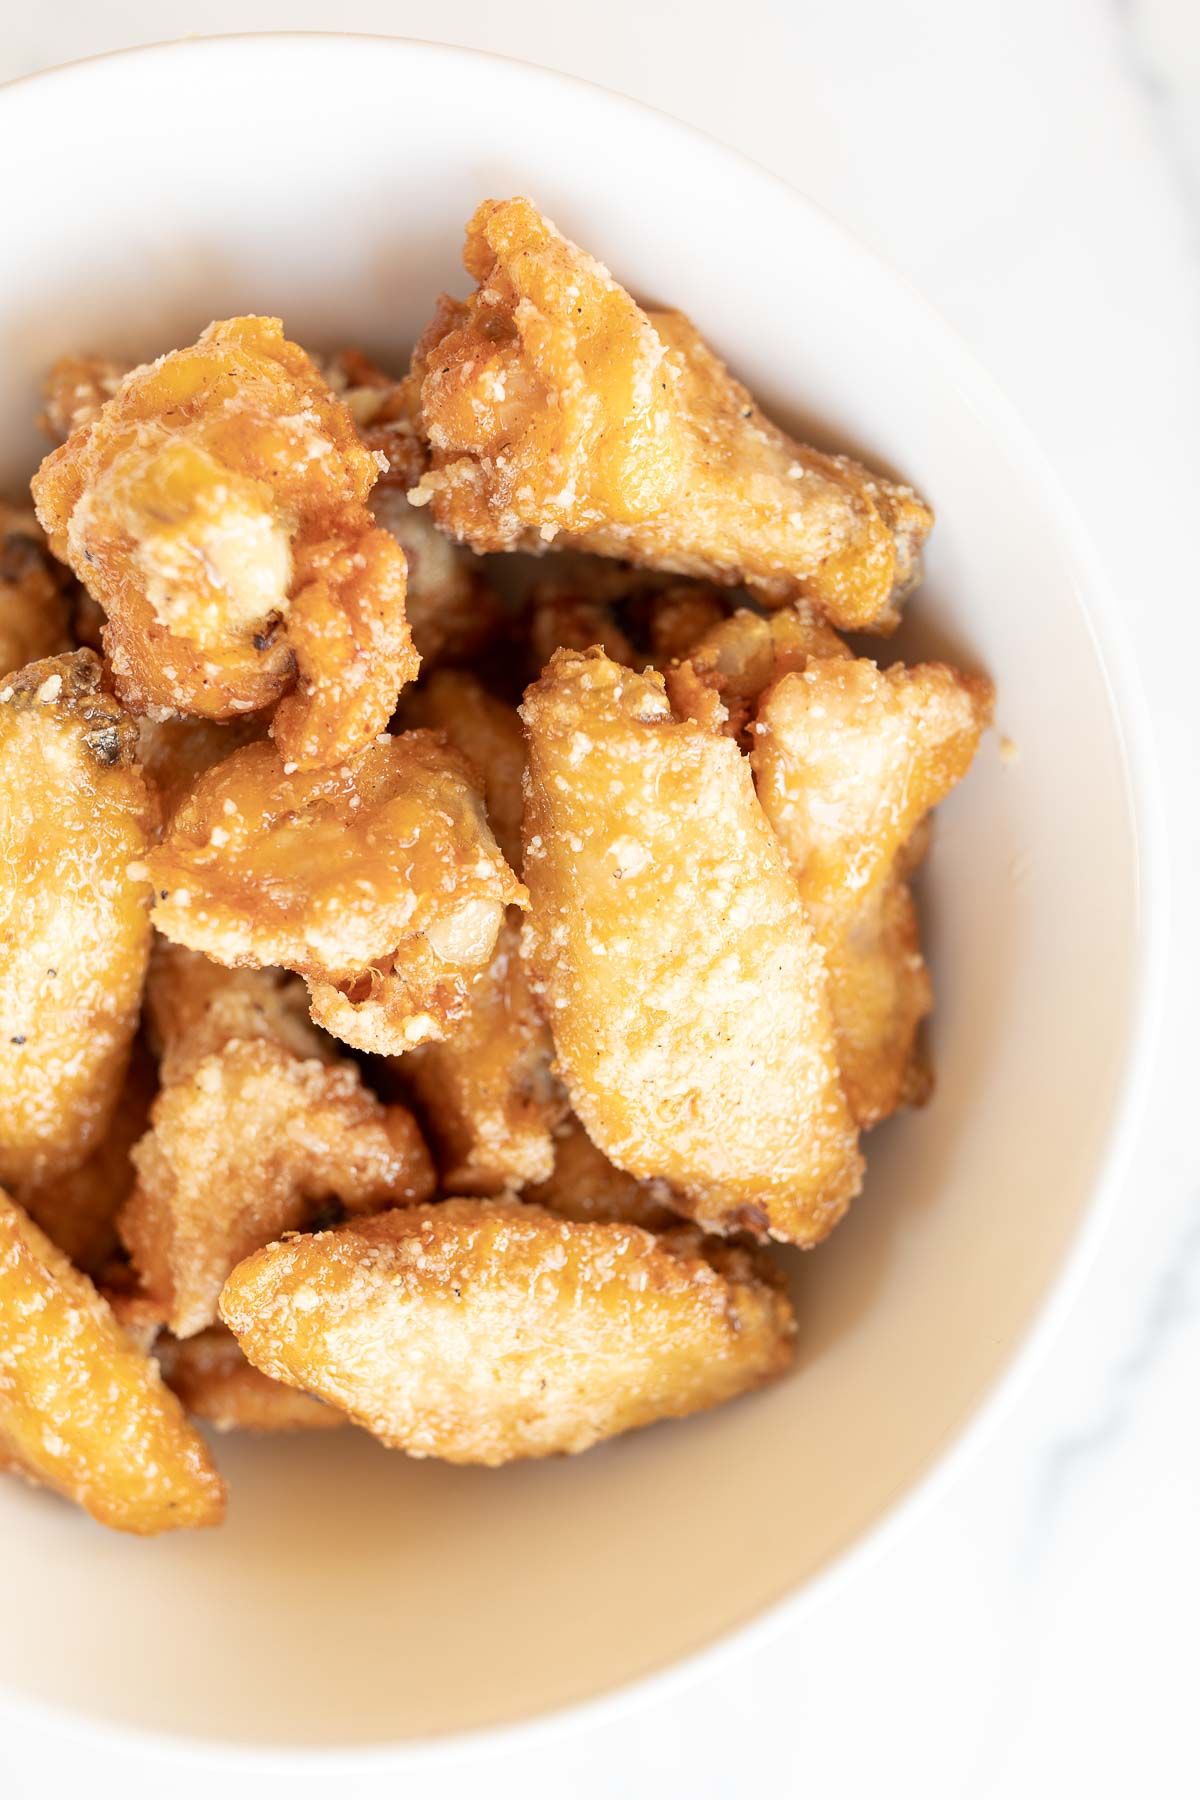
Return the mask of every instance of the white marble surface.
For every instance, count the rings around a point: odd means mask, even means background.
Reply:
[[[1200,1752],[1193,1723],[1200,1500],[1200,1142],[1191,1122],[1199,970],[1191,923],[1200,913],[1200,811],[1195,804],[1200,626],[1193,545],[1200,509],[1200,15],[1195,0],[1008,0],[1003,7],[953,0],[692,0],[608,0],[602,9],[550,0],[459,0],[443,19],[411,0],[64,0],[7,19],[0,44],[0,77],[100,50],[184,33],[288,27],[358,29],[447,38],[563,68],[650,100],[738,145],[812,193],[897,263],[961,328],[1036,429],[1098,541],[1131,618],[1161,754],[1173,835],[1176,926],[1167,1023],[1156,1087],[1120,1210],[1074,1315],[1029,1390],[958,1481],[884,1556],[838,1589],[817,1614],[721,1675],[597,1728],[575,1729],[528,1751],[424,1766],[411,1786],[445,1800],[486,1787],[491,1799],[630,1794],[712,1800],[765,1788],[835,1799],[889,1793],[994,1800],[1055,1794],[1184,1796],[1200,1792]],[[32,1732],[0,1742],[3,1796],[208,1794],[213,1773],[112,1755]],[[288,1783],[289,1796],[385,1793],[401,1781],[320,1775]],[[216,1778],[229,1795],[283,1793],[281,1784],[231,1771]]]

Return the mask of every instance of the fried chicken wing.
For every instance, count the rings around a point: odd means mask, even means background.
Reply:
[[[702,582],[678,582],[636,598],[633,607],[639,637],[645,641],[650,662],[660,669],[685,656],[705,637],[722,623],[729,614],[728,592]]]
[[[226,968],[161,937],[155,941],[146,987],[145,1012],[150,1040],[159,1057],[161,1082],[166,1086],[191,1074],[198,1064],[234,1040],[264,1040],[288,1051],[299,1060],[333,1062],[337,1047],[310,1023],[305,985],[297,976],[276,968]]]
[[[154,921],[167,937],[229,966],[275,966],[295,970],[308,982],[313,1018],[340,1039],[363,1049],[393,1055],[443,1034],[464,1014],[471,981],[490,961],[506,905],[525,905],[527,896],[495,844],[463,759],[428,732],[381,738],[355,758],[325,773],[288,773],[270,744],[247,745],[201,778],[147,862],[156,894]]]
[[[79,1504],[103,1525],[140,1534],[219,1523],[224,1511],[224,1489],[200,1437],[188,1423],[178,1400],[164,1387],[155,1365],[131,1343],[94,1287],[5,1194],[0,1194],[0,1459]]]
[[[411,1085],[434,1140],[445,1190],[464,1195],[495,1195],[550,1176],[555,1154],[553,1131],[566,1112],[564,1093],[552,1073],[554,1043],[530,992],[527,969],[519,953],[520,915],[513,911],[502,928],[491,963],[471,989],[466,1015],[444,1041],[423,1045],[398,1060],[398,1074]]]
[[[676,711],[748,743],[747,731],[763,692],[790,670],[805,668],[810,657],[850,657],[850,649],[810,606],[802,604],[784,608],[767,617],[743,608],[712,626],[705,635],[692,643],[684,660],[677,662],[665,672],[668,694]]]
[[[251,1361],[271,1376],[316,1392],[393,1447],[458,1463],[495,1464],[583,1449],[617,1433],[721,1403],[782,1373],[790,1362],[795,1321],[768,1264],[745,1252],[709,1246],[690,1228],[658,1238],[629,1225],[566,1222],[524,1203],[453,1199],[436,1206],[399,1210],[322,1234],[275,1244],[238,1266],[223,1289],[222,1312]]]
[[[134,1145],[147,1129],[150,1107],[158,1086],[152,1061],[144,1046],[137,1042],[113,1115],[104,1137],[78,1168],[50,1175],[43,1182],[17,1185],[13,1195],[33,1220],[76,1266],[93,1275],[103,1270],[117,1247],[116,1217],[133,1188],[134,1172],[131,1154]]]
[[[107,357],[87,355],[66,355],[56,360],[45,376],[42,389],[44,409],[38,423],[48,436],[58,443],[65,441],[75,430],[94,421],[107,401],[111,400],[130,371],[130,365]]]
[[[68,608],[65,591],[69,577],[66,570],[51,557],[34,514],[0,502],[0,678],[29,663],[61,654],[71,649]]]
[[[561,1088],[551,1073],[554,1046],[529,989],[527,970],[519,955],[520,913],[512,908],[499,935],[491,962],[471,986],[463,1015],[444,1040],[421,1045],[396,1062],[397,1074],[413,1089],[437,1146],[444,1187],[460,1194],[495,1194],[547,1176],[553,1161],[552,1131],[566,1109]],[[416,688],[404,714],[413,723],[439,729],[468,760],[482,783],[489,823],[510,866],[520,869],[525,753],[522,726],[515,710],[492,696],[466,671],[444,670]]]
[[[366,1088],[353,1061],[306,1053],[316,1033],[290,1006],[274,971],[219,971],[205,998],[197,960],[176,951],[156,975],[152,1018],[164,1038],[163,1087],[150,1113],[150,1129],[132,1151],[138,1182],[120,1216],[119,1229],[147,1295],[163,1304],[172,1333],[187,1338],[214,1321],[220,1286],[237,1261],[278,1234],[307,1225],[331,1200],[351,1212],[429,1198],[435,1184],[432,1164],[413,1115],[403,1106],[386,1107]]]
[[[150,939],[149,888],[135,866],[147,848],[153,816],[151,798],[135,759],[136,729],[101,687],[101,664],[93,652],[81,651],[33,664],[0,682],[0,1178],[12,1185],[41,1184],[49,1177],[78,1167],[104,1138],[120,1093],[137,1022]]]
[[[336,1429],[347,1425],[346,1415],[312,1396],[266,1376],[246,1359],[235,1338],[225,1327],[217,1324],[182,1342],[171,1337],[160,1338],[154,1350],[166,1383],[192,1417],[204,1420],[220,1432],[243,1431],[263,1433]]]
[[[640,660],[629,637],[618,622],[614,608],[609,600],[589,592],[574,581],[556,580],[535,584],[529,599],[528,630],[529,643],[528,662],[530,679],[536,679],[558,648],[584,651],[595,645],[601,646],[610,659],[629,667],[639,667]]]
[[[161,721],[145,717],[138,720],[138,762],[157,793],[164,822],[168,821],[200,775],[217,764],[235,749],[265,737],[266,727],[263,715],[251,715],[244,719],[224,722],[188,717],[172,717]]]
[[[424,670],[443,662],[462,662],[477,656],[501,633],[505,622],[504,608],[486,578],[481,559],[440,532],[427,511],[413,506],[406,496],[423,468],[424,452],[416,434],[415,391],[411,382],[390,377],[357,351],[346,351],[332,361],[327,371],[332,386],[339,392],[354,416],[364,442],[381,463],[381,473],[370,502],[378,524],[390,532],[404,550],[408,567],[407,614],[414,644]]]
[[[525,744],[521,722],[514,708],[494,696],[468,671],[444,670],[435,672],[405,697],[403,716],[406,724],[440,732],[467,760],[481,784],[489,825],[509,866],[519,872],[522,858],[523,777],[525,766]]]
[[[352,417],[302,350],[285,340],[279,320],[250,317],[214,323],[194,345],[130,372],[96,413],[87,407],[68,440],[46,458],[32,484],[39,516],[56,554],[68,563],[105,610],[104,642],[119,696],[138,712],[178,712],[220,719],[280,704],[272,728],[283,756],[303,767],[326,767],[366,745],[388,722],[400,689],[418,668],[404,611],[404,556],[389,533],[376,528],[366,505],[379,465],[359,437]]]
[[[571,1117],[555,1136],[553,1169],[548,1178],[525,1189],[523,1198],[562,1218],[584,1222],[619,1222],[659,1232],[680,1224],[680,1211],[670,1205],[671,1189],[661,1180],[640,1180],[615,1167],[593,1143],[577,1119]]]
[[[660,676],[627,672],[596,651],[585,656],[559,651],[523,705],[530,761],[525,818],[525,868],[532,908],[526,934],[531,966],[553,1033],[559,1067],[582,1125],[611,1161],[635,1176],[669,1180],[683,1209],[710,1230],[748,1229],[807,1246],[829,1232],[860,1185],[861,1157],[839,1082],[823,962],[791,873],[755,796],[749,765],[731,739],[672,715]]]
[[[933,1002],[921,949],[915,907],[905,878],[914,864],[913,837],[925,816],[965,775],[991,713],[992,685],[937,663],[880,670],[869,660],[813,658],[804,669],[785,674],[768,689],[759,708],[751,757],[762,805],[798,877],[801,895],[826,959],[843,1084],[854,1116],[863,1127],[875,1123],[928,1085],[912,1067],[917,1028]]]
[[[524,199],[483,202],[468,225],[464,261],[479,288],[465,304],[444,298],[414,357],[413,378],[419,385],[418,425],[429,446],[430,465],[409,497],[430,507],[438,524],[477,550],[541,550],[552,542],[727,584],[748,584],[772,605],[804,596],[844,628],[888,630],[897,622],[899,604],[920,576],[920,549],[933,518],[912,490],[872,473],[846,456],[829,456],[797,443],[768,421],[680,312],[643,312],[602,266],[569,242]]]

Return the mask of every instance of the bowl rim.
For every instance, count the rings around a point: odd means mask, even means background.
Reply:
[[[737,164],[745,180],[774,191],[775,201],[811,216],[925,316],[971,405],[1035,478],[1070,563],[1079,573],[1079,608],[1103,681],[1120,764],[1132,842],[1134,905],[1130,1012],[1111,1110],[1081,1219],[1023,1337],[956,1432],[879,1518],[799,1586],[682,1658],[583,1699],[507,1723],[389,1744],[305,1746],[251,1744],[113,1723],[68,1706],[0,1690],[0,1719],[53,1732],[82,1745],[216,1771],[382,1773],[504,1754],[545,1743],[571,1730],[598,1729],[657,1701],[664,1701],[778,1637],[803,1611],[825,1603],[896,1543],[909,1524],[944,1495],[1017,1401],[1077,1300],[1117,1203],[1145,1110],[1164,1008],[1168,954],[1169,868],[1165,811],[1148,704],[1112,584],[1072,499],[1031,429],[963,335],[902,271],[804,191],[724,140],[657,107],[595,82],[503,53],[386,33],[297,30],[183,35],[79,58],[0,83],[0,127],[11,97],[35,86],[65,89],[112,63],[227,54],[282,41],[320,53],[336,41],[445,64],[493,64],[550,85],[579,90],[641,120],[648,115],[669,131]]]

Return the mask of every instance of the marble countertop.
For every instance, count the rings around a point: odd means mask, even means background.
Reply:
[[[1193,1727],[1200,1501],[1200,1144],[1191,1128],[1199,965],[1191,921],[1200,916],[1200,810],[1195,804],[1200,636],[1194,553],[1200,473],[1200,14],[1194,0],[1013,0],[992,8],[953,0],[745,0],[734,10],[710,0],[612,0],[600,11],[551,0],[462,0],[443,18],[408,0],[152,0],[64,0],[5,21],[0,78],[109,48],[196,31],[333,27],[447,38],[568,70],[651,101],[740,147],[811,193],[898,265],[958,325],[1031,424],[1071,491],[1123,597],[1156,731],[1172,834],[1175,928],[1168,1011],[1156,1084],[1120,1208],[1074,1313],[1036,1378],[958,1480],[894,1544],[791,1630],[711,1677],[607,1722],[478,1762],[469,1756],[421,1768],[420,1793],[455,1800],[486,1782],[489,1799],[636,1794],[715,1800],[768,1787],[833,1799],[918,1790],[929,1800],[1148,1793],[1160,1800],[1200,1792],[1200,1756]],[[108,1754],[31,1730],[0,1743],[0,1792],[17,1800],[86,1790],[91,1800],[169,1792],[174,1800],[209,1794],[213,1772]],[[337,1779],[339,1797],[388,1791],[398,1780]],[[288,1781],[289,1800],[330,1792],[327,1774]],[[251,1787],[233,1771],[215,1778],[234,1797]],[[274,1800],[277,1784],[255,1775],[254,1793]]]

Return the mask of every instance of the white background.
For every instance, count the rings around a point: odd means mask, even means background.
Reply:
[[[962,330],[1031,423],[1071,490],[1111,569],[1153,712],[1173,838],[1175,927],[1168,1016],[1153,1099],[1120,1211],[1076,1312],[1036,1381],[959,1481],[892,1548],[774,1643],[705,1680],[597,1727],[576,1728],[487,1760],[447,1757],[393,1778],[315,1776],[286,1782],[288,1797],[414,1792],[449,1800],[485,1789],[490,1800],[649,1794],[703,1800],[770,1789],[822,1799],[917,1793],[925,1799],[1200,1794],[1195,1620],[1200,1614],[1200,1161],[1193,1121],[1200,969],[1193,941],[1200,900],[1196,669],[1200,670],[1200,9],[1195,0],[716,0],[458,1],[441,16],[414,0],[59,0],[7,18],[0,33],[0,78],[131,43],[223,30],[337,28],[443,38],[558,67],[651,101],[750,153],[819,199],[909,275]],[[59,1795],[283,1795],[271,1777],[121,1756],[29,1729],[0,1740],[0,1796],[20,1800]]]

